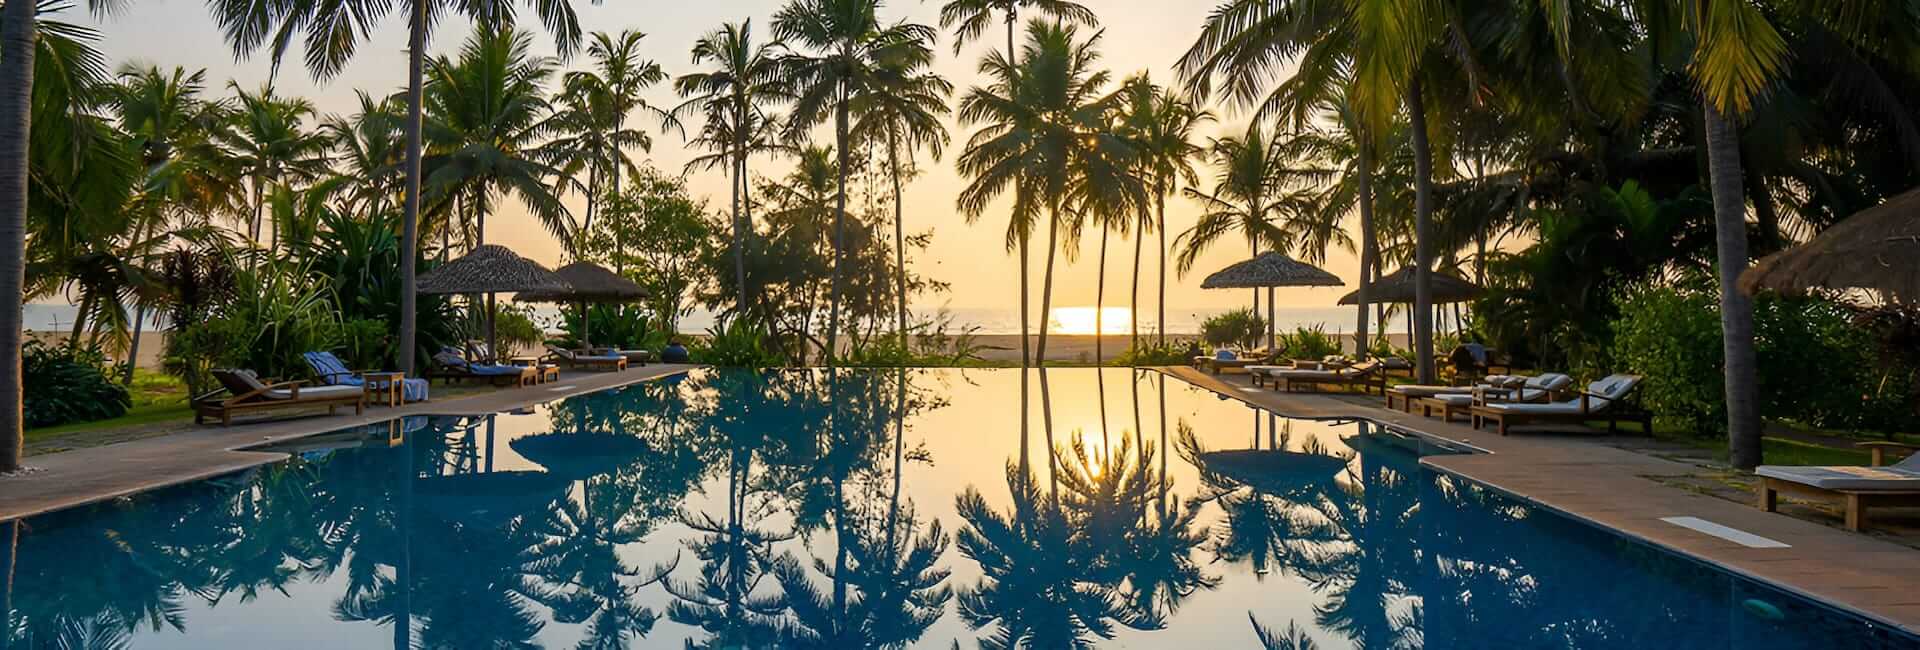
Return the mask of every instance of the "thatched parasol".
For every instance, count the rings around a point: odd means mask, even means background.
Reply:
[[[1920,300],[1920,188],[1916,188],[1869,209],[1863,210],[1827,229],[1807,243],[1762,259],[1741,276],[1740,289],[1748,294],[1764,288],[1789,293],[1803,293],[1812,288],[1877,290],[1893,300],[1904,302]]]
[[[482,245],[462,257],[451,260],[420,276],[416,284],[418,292],[424,294],[486,294],[486,326],[489,351],[497,349],[494,330],[495,294],[503,292],[524,292],[567,289],[569,285],[564,279],[537,262],[521,257],[505,247],[497,245]]]
[[[1275,335],[1273,319],[1273,287],[1314,287],[1343,286],[1343,282],[1335,275],[1312,265],[1292,259],[1283,253],[1275,251],[1261,254],[1252,259],[1231,265],[1208,276],[1202,283],[1203,289],[1223,289],[1250,288],[1255,290],[1254,307],[1258,308],[1258,288],[1268,288],[1268,349],[1275,347]]]
[[[1343,282],[1331,273],[1311,265],[1293,259],[1280,252],[1268,252],[1249,260],[1234,264],[1208,276],[1201,285],[1205,289],[1294,287],[1301,286],[1343,286]]]
[[[644,299],[649,296],[645,288],[599,265],[589,262],[575,262],[554,271],[570,285],[567,289],[523,292],[516,296],[517,301],[532,302],[575,303],[579,305],[582,318],[582,344],[590,345],[586,335],[587,316],[586,307],[588,303],[626,303]]]
[[[1369,285],[1369,302],[1393,304],[1415,303],[1415,286],[1414,267],[1404,267],[1393,273],[1385,276]],[[1432,303],[1439,304],[1470,301],[1483,295],[1485,291],[1482,287],[1462,279],[1442,273],[1436,272],[1430,274],[1431,281]],[[1358,290],[1341,297],[1339,305],[1354,305],[1358,303]]]

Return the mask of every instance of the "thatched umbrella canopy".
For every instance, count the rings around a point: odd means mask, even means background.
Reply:
[[[1308,286],[1343,286],[1343,282],[1335,275],[1319,268],[1293,259],[1280,252],[1268,252],[1249,260],[1234,264],[1210,275],[1202,282],[1202,289],[1295,287]]]
[[[587,303],[626,303],[645,299],[649,294],[643,287],[597,264],[589,262],[576,262],[559,268],[555,273],[564,279],[569,285],[567,289],[523,292],[516,296],[517,301],[532,302],[576,303],[579,307],[583,323],[582,344],[591,345],[584,330],[587,322]]]
[[[1202,289],[1227,289],[1250,288],[1255,290],[1254,308],[1258,309],[1258,288],[1268,288],[1268,349],[1274,348],[1276,339],[1273,320],[1273,287],[1316,287],[1343,286],[1343,282],[1335,275],[1317,267],[1293,259],[1281,252],[1274,251],[1261,254],[1249,260],[1234,264],[1210,275],[1202,282]]]
[[[489,351],[497,356],[494,322],[495,294],[503,292],[523,292],[567,289],[570,285],[561,277],[537,262],[523,258],[504,246],[483,244],[462,257],[451,260],[420,276],[416,284],[418,292],[424,294],[486,294],[486,327]]]
[[[1413,267],[1405,267],[1370,284],[1370,302],[1393,304],[1406,304],[1415,302],[1415,280]],[[1430,274],[1433,304],[1442,304],[1471,301],[1486,293],[1484,288],[1465,280],[1443,273],[1435,272]],[[1358,290],[1343,296],[1337,304],[1343,305],[1354,305],[1358,303]]]
[[[1854,215],[1827,229],[1807,243],[1762,259],[1741,277],[1740,289],[1748,294],[1764,288],[1789,293],[1802,293],[1814,288],[1839,290],[1864,289],[1880,291],[1891,299],[1904,302],[1920,300],[1920,188],[1916,188]]]

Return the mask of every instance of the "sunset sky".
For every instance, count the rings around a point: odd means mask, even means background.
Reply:
[[[954,141],[945,160],[933,164],[907,188],[907,226],[910,231],[934,230],[932,250],[911,262],[921,272],[952,284],[951,293],[922,307],[1009,308],[1017,305],[1017,263],[1001,246],[1006,214],[996,210],[969,227],[954,209],[954,198],[964,184],[952,162],[970,131],[950,123]],[[269,79],[270,65],[263,53],[236,61],[200,0],[139,0],[117,15],[96,21],[104,35],[103,49],[115,64],[128,60],[207,70],[213,90],[223,94],[227,78],[251,88]],[[609,0],[602,5],[576,2],[585,29],[612,32],[634,28],[648,33],[643,50],[673,76],[693,70],[687,53],[694,40],[721,23],[751,18],[761,38],[778,0],[712,0],[705,2],[663,2],[651,0]],[[1174,81],[1173,63],[1193,40],[1213,2],[1205,0],[1085,0],[1102,18],[1104,64],[1119,78],[1145,69],[1164,84]],[[355,107],[354,90],[395,91],[404,83],[404,20],[396,14],[367,42],[341,76],[323,84],[313,81],[293,54],[278,80],[280,92],[310,97],[323,113],[345,113]],[[1247,292],[1202,291],[1197,286],[1206,273],[1245,257],[1242,246],[1222,242],[1185,278],[1170,278],[1170,309],[1218,308],[1244,304]],[[489,220],[488,241],[507,244],[526,255],[551,264],[560,259],[560,246],[515,204]],[[1077,263],[1063,263],[1057,275],[1056,306],[1091,305],[1095,297],[1095,240],[1090,237]],[[999,32],[953,56],[950,35],[943,32],[936,68],[962,91],[983,82],[975,67],[986,50],[1005,39]],[[641,154],[661,169],[678,172],[691,154],[678,134],[656,134],[652,152]],[[882,8],[886,20],[906,19],[936,25],[939,2],[895,1]],[[692,174],[690,185],[716,209],[727,209],[727,182],[717,171]],[[1114,240],[1107,304],[1123,302],[1130,244]],[[429,51],[435,54],[455,52],[472,27],[462,19],[441,23]],[[1328,307],[1344,291],[1335,289],[1285,290],[1279,303],[1304,307]],[[1198,209],[1193,202],[1179,197],[1169,201],[1170,222],[1175,235],[1192,224]],[[1201,131],[1207,138],[1239,130],[1245,119],[1231,110],[1215,108],[1222,120]],[[1343,250],[1330,253],[1329,270],[1351,281],[1358,263]],[[536,35],[537,51],[551,54],[553,45],[529,14],[521,22]],[[651,89],[648,100],[664,107],[679,102],[666,83]],[[755,176],[777,177],[785,172],[787,161],[756,162]]]

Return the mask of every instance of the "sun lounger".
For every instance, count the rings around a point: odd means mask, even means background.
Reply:
[[[369,393],[385,391],[391,392],[391,378],[396,373],[383,373],[375,371],[352,371],[336,356],[329,351],[306,352],[303,357],[317,379],[323,384],[331,386],[357,386]],[[430,381],[426,379],[412,378],[401,378],[400,383],[400,398],[406,402],[416,402],[427,401],[429,397]]]
[[[1845,510],[1845,525],[1850,530],[1858,532],[1867,528],[1869,508],[1877,506],[1920,506],[1920,454],[1912,454],[1890,467],[1883,466],[1887,448],[1920,449],[1909,445],[1887,442],[1861,443],[1873,451],[1873,467],[1841,466],[1759,466],[1755,474],[1763,479],[1758,488],[1758,506],[1769,513],[1776,510],[1778,493],[1843,503]]]
[[[591,349],[590,354],[601,357],[618,356],[626,358],[629,367],[645,365],[652,360],[652,352],[641,349],[624,349],[609,347]]]
[[[1643,432],[1651,432],[1651,414],[1625,403],[1642,379],[1637,375],[1615,374],[1594,382],[1572,399],[1546,403],[1492,402],[1472,406],[1470,412],[1473,426],[1477,429],[1488,423],[1495,424],[1500,435],[1506,435],[1512,426],[1531,424],[1583,424],[1590,421],[1603,420],[1607,422],[1609,432],[1616,432],[1619,422],[1638,422]]]
[[[576,369],[584,367],[615,371],[626,370],[628,363],[627,358],[617,354],[596,355],[586,351],[567,350],[553,345],[548,345],[549,357]]]
[[[1388,408],[1411,413],[1418,400],[1444,395],[1472,395],[1476,389],[1481,387],[1504,388],[1517,386],[1528,378],[1508,375],[1493,375],[1484,378],[1480,384],[1466,386],[1405,384],[1389,388],[1385,395]]]
[[[1551,401],[1572,385],[1572,377],[1559,373],[1545,373],[1532,377],[1505,375],[1490,375],[1471,388],[1448,390],[1444,387],[1426,386],[1400,386],[1390,390],[1388,396],[1390,408],[1393,403],[1393,391],[1420,393],[1424,388],[1427,393],[1407,399],[1403,409],[1411,413],[1417,405],[1424,417],[1432,417],[1437,410],[1445,421],[1451,422],[1453,415],[1469,415],[1473,406],[1506,402],[1543,403]]]
[[[1315,370],[1287,369],[1270,371],[1266,374],[1275,381],[1278,388],[1286,392],[1295,392],[1299,387],[1346,386],[1360,386],[1363,392],[1377,390],[1383,394],[1386,390],[1386,379],[1377,360],[1370,360],[1337,370]]]
[[[220,391],[197,397],[193,401],[196,424],[203,424],[207,418],[217,418],[223,426],[230,425],[234,416],[243,412],[309,406],[325,406],[331,415],[341,406],[353,405],[357,414],[364,413],[366,402],[365,390],[360,387],[346,386],[328,386],[304,387],[304,381],[263,382],[250,371],[223,369],[215,369],[210,372],[229,396],[222,400]]]
[[[429,378],[440,378],[449,384],[458,381],[486,381],[501,385],[512,383],[522,386],[530,386],[537,383],[540,372],[537,368],[509,365],[473,363],[455,350],[447,349],[432,356],[434,366]]]

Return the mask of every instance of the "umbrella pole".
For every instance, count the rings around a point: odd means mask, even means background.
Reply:
[[[486,298],[486,318],[485,325],[487,340],[488,352],[491,357],[490,362],[498,363],[500,356],[497,345],[495,322],[496,302],[496,293],[487,293]]]
[[[1276,331],[1274,302],[1275,294],[1275,290],[1272,286],[1267,288],[1267,349],[1271,355],[1275,350],[1275,343]]]
[[[591,349],[590,336],[590,312],[587,303],[583,302],[578,303],[581,315],[582,328],[581,335],[581,344],[583,349]]]

